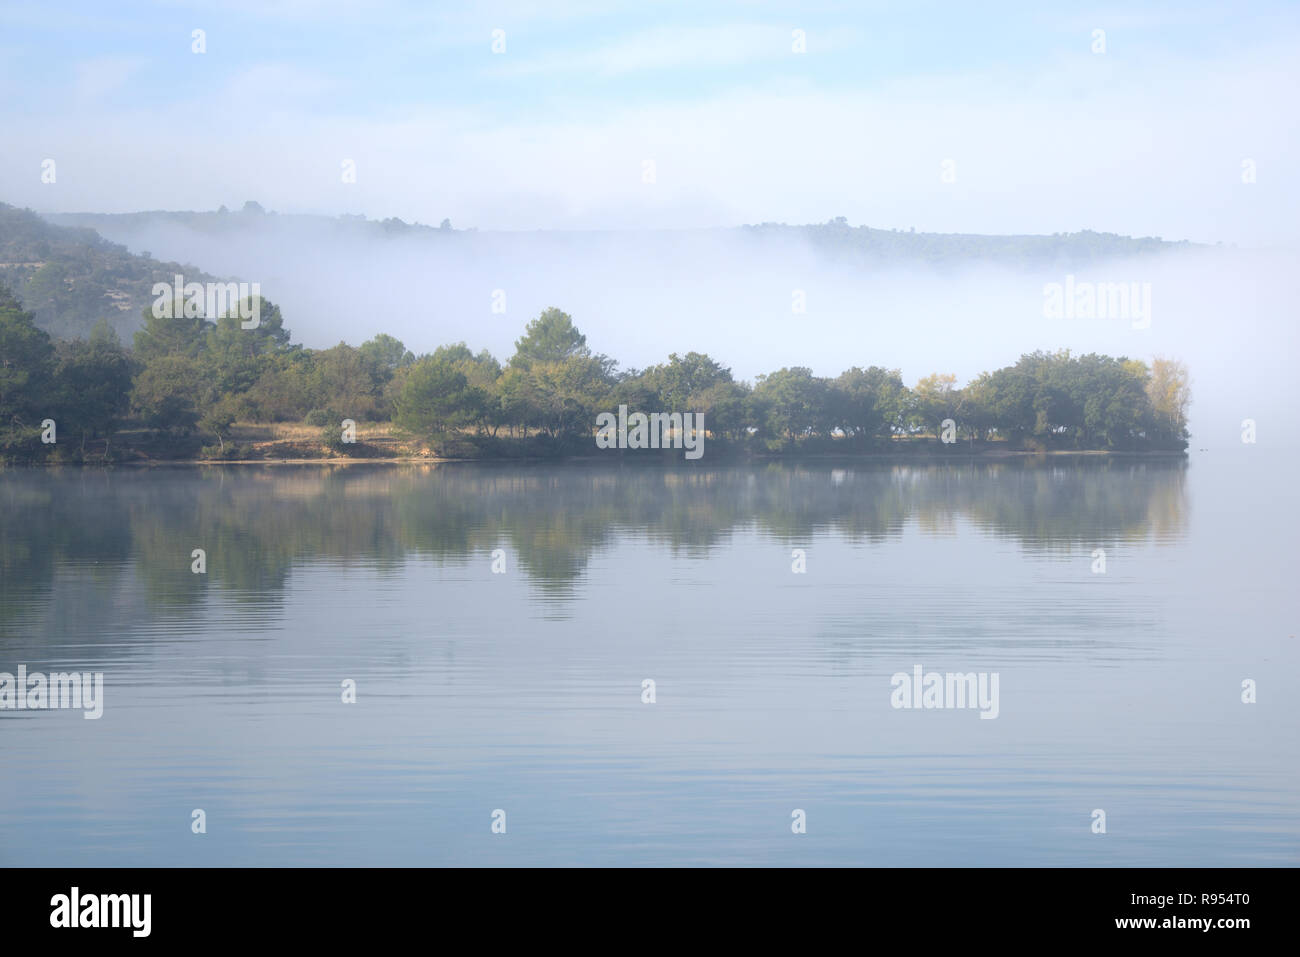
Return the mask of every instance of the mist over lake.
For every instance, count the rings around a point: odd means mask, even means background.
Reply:
[[[525,323],[553,305],[571,315],[593,349],[618,359],[623,369],[642,369],[690,349],[709,354],[746,380],[785,366],[808,366],[818,375],[833,376],[851,364],[899,368],[908,383],[936,371],[956,374],[964,382],[1033,350],[1093,352],[1148,361],[1157,356],[1177,357],[1192,370],[1190,422],[1198,448],[1237,444],[1243,417],[1268,422],[1269,442],[1300,447],[1300,419],[1290,413],[1298,398],[1288,363],[1298,344],[1292,275],[1300,265],[1300,255],[1290,246],[1234,248],[1112,236],[962,236],[832,223],[805,227],[766,226],[729,229],[489,232],[235,210],[225,214],[55,215],[52,222],[91,227],[135,253],[200,265],[210,273],[261,283],[261,293],[281,307],[295,340],[315,349],[362,341],[380,330],[395,335],[419,354],[454,341],[508,358]],[[1151,306],[1146,317],[1049,316],[1047,288],[1076,281],[1082,283],[1146,286]],[[135,313],[119,317],[124,337],[140,324]]]

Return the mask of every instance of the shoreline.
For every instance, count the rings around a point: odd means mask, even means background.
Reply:
[[[393,456],[232,459],[168,459],[109,462],[37,462],[0,465],[0,471],[7,467],[79,468],[138,468],[249,466],[430,465],[465,464],[562,464],[631,463],[643,465],[689,464],[699,468],[703,460],[686,460],[676,456],[654,455],[599,455],[492,457]],[[709,464],[799,464],[812,462],[853,464],[866,463],[951,464],[957,462],[1066,458],[1084,458],[1157,460],[1190,458],[1187,451],[1167,450],[986,450],[947,453],[931,451],[843,453],[821,452],[805,454],[731,454],[714,457]]]

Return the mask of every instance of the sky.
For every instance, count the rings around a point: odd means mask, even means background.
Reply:
[[[493,230],[685,228],[774,221],[806,224],[845,215],[851,224],[941,232],[1048,233],[1085,229],[1252,247],[1292,246],[1300,229],[1300,186],[1296,178],[1300,5],[1293,3],[677,3],[423,3],[296,1],[57,3],[4,0],[0,14],[0,200],[49,212],[238,208],[249,198],[279,212],[348,213]],[[41,179],[45,160],[54,160],[54,183]]]
[[[264,217],[238,238],[156,221],[102,226],[107,238],[226,277],[259,282],[299,342],[317,348],[392,332],[418,353],[458,340],[507,358],[525,323],[550,305],[569,311],[593,348],[637,369],[693,349],[711,353],[743,379],[795,364],[832,377],[851,365],[899,368],[908,382],[938,370],[966,380],[1037,348],[1180,358],[1192,368],[1194,445],[1236,447],[1243,418],[1300,447],[1293,360],[1298,332],[1293,278],[1300,255],[1300,181],[1297,177],[1300,3],[732,3],[404,3],[387,0],[71,3],[0,0],[0,200],[48,213],[239,209],[249,199],[280,213],[348,214],[477,229],[479,233],[355,240],[307,222]],[[934,233],[1049,234],[1085,229],[1208,244],[1167,256],[1075,270],[1082,281],[1149,284],[1151,322],[1071,321],[1045,315],[1043,289],[1067,276],[960,262],[938,272],[913,264],[881,270],[831,263],[798,237],[757,250],[738,233],[668,232],[766,222],[821,223],[842,215],[851,224]],[[807,312],[792,313],[792,293],[807,295]]]

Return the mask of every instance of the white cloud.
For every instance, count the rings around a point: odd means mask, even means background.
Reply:
[[[994,73],[902,80],[874,90],[826,92],[782,81],[687,102],[631,107],[595,102],[505,122],[487,108],[391,110],[352,117],[330,107],[328,77],[268,64],[237,76],[216,97],[168,109],[169,115],[201,119],[203,141],[221,149],[186,149],[184,165],[156,147],[158,116],[144,111],[18,117],[9,142],[41,144],[44,153],[69,159],[57,188],[43,188],[31,171],[40,158],[15,152],[0,159],[0,175],[15,186],[5,199],[53,210],[208,208],[254,198],[273,209],[344,212],[513,229],[723,225],[762,221],[810,222],[845,214],[852,222],[926,230],[999,233],[1052,232],[1083,228],[1204,241],[1271,242],[1296,239],[1300,186],[1285,171],[1299,144],[1288,91],[1296,87],[1295,59],[1279,48],[1214,62],[1166,61],[1125,64],[1080,54],[1027,77]],[[1260,181],[1245,187],[1238,176],[1242,158],[1256,160]],[[357,184],[340,184],[339,163],[344,157],[358,161]],[[940,183],[940,162],[955,160],[957,182]],[[657,182],[642,183],[642,162],[655,161]]]

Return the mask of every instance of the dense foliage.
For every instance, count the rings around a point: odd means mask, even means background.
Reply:
[[[568,315],[552,307],[528,324],[507,363],[458,343],[416,358],[400,341],[383,333],[362,344],[312,350],[292,343],[278,307],[263,299],[257,328],[244,329],[236,313],[217,318],[159,318],[149,309],[129,351],[105,323],[84,340],[53,341],[9,292],[0,287],[0,450],[9,458],[37,458],[55,453],[40,437],[44,420],[56,421],[60,446],[85,450],[88,438],[105,443],[127,423],[173,440],[197,434],[223,455],[234,423],[302,422],[336,435],[341,421],[393,423],[434,449],[462,454],[555,454],[591,450],[596,415],[625,404],[632,411],[702,412],[710,437],[725,449],[868,451],[897,447],[898,439],[937,437],[1015,448],[1148,450],[1186,448],[1187,373],[1177,362],[1037,352],[959,388],[954,375],[930,374],[908,389],[895,369],[856,366],[833,378],[818,377],[805,367],[784,368],[743,383],[710,356],[690,351],[644,370],[619,371],[613,359],[593,352]]]

